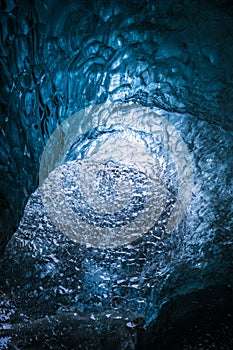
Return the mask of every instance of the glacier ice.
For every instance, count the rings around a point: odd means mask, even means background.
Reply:
[[[232,348],[232,282],[233,259],[232,240],[233,218],[233,105],[232,101],[233,75],[231,59],[233,52],[233,15],[231,1],[221,0],[198,2],[194,0],[160,1],[107,1],[43,0],[32,2],[25,0],[9,0],[0,3],[0,82],[0,250],[1,254],[0,275],[0,347],[37,348],[63,348],[100,349],[141,349],[153,339],[157,347],[185,349]],[[96,196],[101,194],[98,205],[106,200],[114,207],[114,200],[127,185],[133,183],[131,192],[118,202],[125,205],[127,196],[131,197],[131,222],[137,210],[142,210],[149,192],[147,178],[131,167],[129,173],[120,165],[109,164],[106,171],[105,149],[119,149],[127,139],[133,146],[127,158],[133,159],[135,145],[140,145],[140,159],[144,151],[154,155],[163,171],[167,192],[161,192],[161,203],[166,202],[159,220],[135,240],[108,249],[82,244],[63,234],[51,219],[44,207],[39,184],[41,157],[52,134],[72,116],[81,114],[90,108],[97,110],[106,104],[115,105],[133,105],[153,111],[179,134],[188,149],[193,175],[192,197],[183,220],[167,233],[166,228],[170,211],[177,202],[179,191],[176,166],[162,144],[145,130],[154,120],[144,118],[144,130],[136,132],[130,123],[126,128],[123,119],[116,125],[103,125],[108,113],[104,109],[94,125],[84,114],[83,123],[87,126],[84,133],[79,130],[65,160],[82,162],[93,151],[102,145],[101,164],[96,172],[99,184],[95,191]],[[194,324],[199,331],[180,341],[182,334],[170,332],[179,322],[183,326],[196,313]],[[85,220],[101,220],[126,219],[125,212],[113,217],[111,210],[107,216],[95,216],[95,212],[87,211]],[[57,154],[52,153],[47,165],[56,163],[62,155],[60,147]],[[202,313],[205,320],[210,320],[211,329],[205,328],[200,320]],[[82,184],[80,185],[94,207],[95,203]],[[125,150],[120,155],[121,160],[130,148],[125,142]],[[171,138],[171,133],[163,130],[163,137]],[[68,192],[73,183],[63,182]],[[163,342],[165,338],[170,340],[169,346]],[[144,199],[135,199],[144,192]]]

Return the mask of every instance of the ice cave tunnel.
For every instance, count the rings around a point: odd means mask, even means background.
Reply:
[[[169,350],[229,350],[233,348],[233,70],[233,4],[230,0],[0,0],[0,292],[0,349]]]

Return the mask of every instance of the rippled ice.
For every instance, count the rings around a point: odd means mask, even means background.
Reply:
[[[34,192],[27,205],[19,227],[7,248],[6,257],[1,266],[1,279],[4,311],[1,317],[4,324],[27,321],[51,315],[61,315],[65,313],[74,313],[88,318],[93,317],[97,319],[108,316],[133,321],[141,316],[147,323],[156,317],[159,309],[164,302],[177,295],[182,294],[208,286],[232,283],[232,275],[228,273],[232,266],[231,256],[232,252],[231,228],[232,222],[232,193],[230,189],[231,174],[227,166],[230,161],[230,155],[225,159],[227,150],[232,143],[232,139],[221,129],[202,121],[197,122],[187,115],[184,121],[179,114],[165,114],[184,138],[192,157],[192,165],[195,176],[191,204],[183,221],[174,231],[167,233],[164,229],[163,225],[159,225],[145,234],[137,241],[112,249],[100,249],[75,243],[59,231],[52,223],[43,206],[40,189]]]
[[[105,334],[114,334],[120,349],[134,348],[137,331],[157,318],[164,304],[179,295],[183,296],[206,287],[223,285],[232,288],[233,255],[232,246],[233,211],[233,182],[232,63],[232,7],[227,2],[203,3],[181,1],[116,3],[95,2],[88,4],[71,1],[43,1],[33,4],[10,1],[1,3],[1,106],[0,171],[1,190],[15,212],[5,210],[0,196],[0,223],[11,232],[22,212],[23,205],[31,194],[18,229],[8,245],[0,264],[0,347],[10,343],[12,334],[22,336],[22,348],[34,334],[40,344],[42,335],[47,331],[67,340],[67,333],[73,335],[70,347],[82,344],[89,349],[97,349],[99,336],[109,339]],[[181,136],[188,148],[194,179],[191,202],[182,221],[173,231],[166,232],[166,209],[161,221],[134,241],[104,249],[74,242],[54,225],[43,205],[40,189],[36,190],[41,155],[47,141],[58,125],[78,110],[106,103],[130,103],[151,108],[170,123]],[[155,144],[154,154],[160,159],[170,197],[165,193],[171,207],[177,196],[177,170],[169,157],[163,157]],[[78,154],[80,162],[85,156],[92,137],[104,142],[111,130],[99,130],[89,129],[69,155],[72,161]],[[147,145],[152,142],[147,134],[144,138]],[[0,238],[5,240],[5,230]],[[74,338],[83,335],[82,340]],[[111,341],[109,347],[115,348]]]

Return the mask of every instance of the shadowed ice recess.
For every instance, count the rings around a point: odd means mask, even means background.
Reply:
[[[1,1],[0,14],[1,26],[0,35],[0,252],[0,349],[98,349],[141,350],[145,349],[184,350],[232,349],[233,345],[233,200],[233,105],[232,101],[233,81],[233,11],[230,0],[203,1],[133,1],[128,3],[121,1],[10,1]]]

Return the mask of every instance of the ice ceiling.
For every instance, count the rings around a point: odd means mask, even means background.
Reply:
[[[230,1],[223,0],[207,1],[182,0],[172,1],[16,1],[1,1],[0,75],[0,250],[2,254],[0,268],[0,348],[32,349],[148,349],[153,346],[157,349],[233,349],[232,315],[233,261],[232,237],[233,219],[233,65],[233,9]]]

